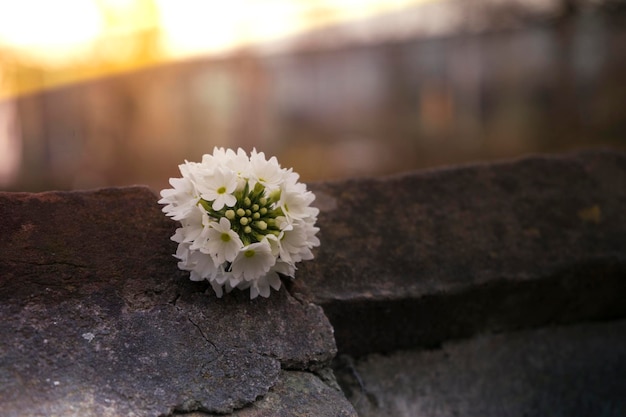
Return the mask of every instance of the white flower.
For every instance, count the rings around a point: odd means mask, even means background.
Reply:
[[[281,232],[277,238],[279,252],[281,260],[290,263],[300,262],[304,258],[312,259],[312,254],[308,245],[306,224],[298,219],[293,225],[286,226]]]
[[[203,163],[210,161],[215,164],[220,164],[225,166],[236,173],[240,177],[247,177],[250,169],[250,161],[247,155],[243,149],[239,148],[236,153],[231,149],[224,150],[224,148],[219,148],[215,147],[213,155],[203,155]]]
[[[280,279],[278,275],[275,271],[270,271],[270,272],[262,276],[250,285],[250,290],[251,298],[255,298],[258,294],[266,298],[269,297],[271,291],[270,287],[278,291],[281,287],[281,283]]]
[[[185,270],[190,271],[190,279],[193,281],[201,281],[207,279],[210,281],[215,278],[218,271],[212,259],[200,252],[189,250],[189,244],[185,243],[179,245],[175,256],[180,259],[178,266],[181,270]]]
[[[296,271],[295,265],[292,263],[285,262],[278,258],[276,264],[272,267],[271,271],[273,271],[286,276],[291,277],[293,278],[295,274],[295,269]]]
[[[202,183],[197,185],[201,198],[207,201],[212,201],[212,209],[216,211],[220,210],[225,206],[232,207],[237,202],[236,197],[232,194],[235,190],[237,186],[237,175],[232,171],[224,169],[220,167],[215,170],[211,175],[205,175]]]
[[[297,262],[314,258],[312,249],[320,244],[316,235],[319,230],[315,225],[319,210],[310,206],[315,197],[298,179],[298,174],[281,167],[274,156],[267,161],[264,153],[253,150],[249,158],[245,151],[215,148],[212,155],[204,155],[201,163],[186,162],[178,166],[183,177],[170,179],[171,189],[162,190],[159,203],[164,204],[163,213],[182,224],[171,238],[179,244],[175,256],[179,259],[178,268],[189,272],[192,280],[208,280],[218,298],[236,288],[243,290],[249,289],[251,298],[268,297],[272,289],[279,290],[281,286],[280,275],[294,277]]]
[[[281,188],[280,198],[277,204],[282,210],[285,216],[290,219],[304,219],[308,217],[316,217],[318,213],[319,209],[309,206],[315,199],[315,195],[306,189],[306,185],[301,183],[285,183]]]
[[[188,212],[187,216],[180,220],[182,227],[178,228],[171,239],[176,242],[180,243],[185,242],[195,242],[202,233],[203,229],[202,220],[204,213],[202,209],[195,204]]]
[[[232,263],[232,271],[235,277],[243,278],[246,281],[251,281],[259,278],[267,273],[277,260],[272,254],[270,246],[266,238],[263,241],[251,244],[241,249],[237,256]]]
[[[161,204],[167,204],[163,209],[164,212],[174,220],[180,221],[184,219],[188,216],[189,212],[195,208],[200,198],[200,197],[191,180],[187,178],[171,178],[169,182],[175,188],[162,190],[160,194],[162,198],[158,202]]]
[[[279,187],[284,178],[286,171],[281,168],[276,158],[274,157],[270,158],[270,160],[266,160],[263,152],[258,153],[254,150],[253,150],[250,157],[250,172],[252,179],[260,183],[271,190],[273,190]]]
[[[218,265],[219,265],[225,262],[233,262],[240,249],[244,246],[239,236],[231,228],[230,222],[227,218],[223,217],[217,222],[211,222],[208,229],[208,237],[206,246],[210,254]]]

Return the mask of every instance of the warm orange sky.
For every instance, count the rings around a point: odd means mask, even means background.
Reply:
[[[399,10],[428,0],[232,0],[226,1],[190,0],[0,0],[0,98],[110,73],[192,56],[225,53],[239,46],[270,41],[329,24],[366,18],[377,14]]]

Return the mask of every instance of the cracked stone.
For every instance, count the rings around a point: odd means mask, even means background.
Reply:
[[[249,300],[248,294],[236,292],[219,299],[210,293],[206,294],[207,284],[190,282],[187,274],[178,270],[174,259],[175,244],[169,239],[177,225],[162,214],[152,191],[141,186],[80,192],[0,193],[0,327],[0,408],[5,416],[50,416],[71,414],[85,416],[154,416],[198,410],[208,413],[229,413],[253,403],[264,396],[281,381],[281,369],[315,369],[327,366],[336,353],[332,330],[320,307],[296,300],[284,289],[267,299]]]
[[[333,389],[311,373],[299,371],[282,371],[277,382],[263,398],[248,407],[233,412],[231,417],[290,417],[294,416],[307,417],[358,417],[352,406],[343,395],[339,389]],[[186,417],[207,417],[216,415],[199,412],[194,412]]]

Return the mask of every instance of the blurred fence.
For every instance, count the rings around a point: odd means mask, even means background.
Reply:
[[[177,175],[177,165],[185,159],[197,160],[215,146],[255,148],[278,157],[283,166],[293,167],[306,181],[341,177],[386,174],[404,170],[597,145],[626,147],[626,19],[621,8],[615,13],[606,10],[581,10],[523,24],[493,25],[485,30],[459,31],[431,36],[415,35],[373,42],[331,42],[344,28],[330,28],[293,41],[288,48],[272,51],[251,48],[222,58],[207,58],[171,64],[8,99],[0,104],[0,187],[13,190],[67,189],[143,183],[157,189],[167,186],[167,178]],[[507,15],[490,17],[496,24]],[[30,76],[46,76],[34,69]]]

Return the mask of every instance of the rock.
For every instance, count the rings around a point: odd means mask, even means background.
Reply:
[[[320,307],[296,300],[283,289],[268,299],[249,300],[248,294],[234,292],[219,300],[211,293],[205,294],[208,285],[189,281],[187,273],[179,271],[172,255],[176,245],[169,239],[177,225],[162,214],[155,194],[146,188],[131,187],[80,192],[0,193],[0,335],[0,408],[4,416],[52,416],[59,415],[104,416],[153,416],[197,410],[214,413],[229,413],[254,402],[282,381],[281,368],[314,370],[328,366],[336,351],[332,330]]]
[[[233,414],[238,417],[289,417],[293,416],[312,417],[340,417],[357,416],[352,406],[345,398],[342,392],[331,388],[314,375],[310,373],[300,372],[283,372],[279,381],[264,398],[246,409],[239,410]]]
[[[409,350],[396,352],[386,356],[374,354],[352,361],[343,357],[343,366],[335,372],[360,417],[388,416],[401,417],[447,417],[454,416],[477,417],[541,416],[564,417],[578,417],[595,416],[618,417],[626,415],[626,321],[553,327],[494,335],[483,335],[467,340],[445,343],[442,349],[430,351]]]
[[[218,300],[204,283],[195,283],[176,267],[175,244],[169,239],[177,225],[162,214],[155,194],[146,188],[134,187],[75,192],[0,193],[0,372],[0,409],[5,416],[162,416],[175,414],[260,416],[269,415],[354,415],[354,411],[333,385],[330,364],[337,351],[352,355],[439,346],[447,341],[481,334],[626,316],[626,216],[626,153],[606,151],[590,151],[556,157],[534,157],[512,162],[421,172],[394,177],[311,184],[310,189],[316,192],[322,243],[313,261],[300,263],[296,280],[268,299],[248,300],[248,294],[236,291]],[[512,350],[504,350],[504,358],[520,359]],[[415,362],[406,361],[406,371],[411,378]],[[514,345],[525,352],[525,343]]]
[[[600,150],[556,156],[537,156],[510,162],[420,172],[394,177],[311,184],[309,188],[317,194],[321,243],[314,262],[303,263],[291,291],[301,299],[321,305],[333,325],[339,351],[356,355],[420,346],[433,347],[446,340],[470,336],[485,331],[498,331],[593,319],[623,317],[626,313],[623,297],[626,288],[626,153]]]
[[[282,371],[278,382],[265,397],[246,408],[235,411],[231,416],[236,417],[290,417],[294,416],[307,417],[357,417],[356,412],[340,390],[333,389],[323,382],[316,376],[308,372],[292,371]],[[206,414],[196,414],[188,417],[200,417]]]

